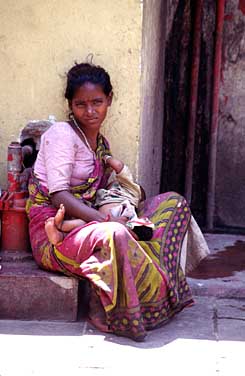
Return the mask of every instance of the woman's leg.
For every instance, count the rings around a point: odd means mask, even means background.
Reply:
[[[193,303],[192,295],[185,276],[185,270],[181,267],[185,265],[182,252],[187,237],[186,236],[190,228],[191,218],[191,214],[190,209],[184,197],[175,192],[167,192],[148,199],[140,205],[139,216],[146,216],[153,222],[155,226],[152,239],[148,242],[140,242],[146,253],[157,262],[161,269],[164,270],[168,278],[168,284],[170,288],[171,300],[170,312],[176,313],[185,307]],[[188,255],[188,245],[186,249]]]
[[[114,222],[104,222],[100,223],[91,223],[68,234],[64,240],[57,248],[56,256],[67,270],[74,275],[87,278],[90,282],[94,300],[98,295],[100,304],[96,304],[96,309],[93,309],[93,301],[91,300],[89,317],[91,322],[102,330],[129,337],[137,341],[142,340],[146,335],[146,330],[154,327],[167,320],[168,312],[166,306],[168,298],[167,291],[167,280],[165,274],[155,262],[149,258],[141,246],[131,235],[124,225]]]
[[[131,235],[125,226],[116,222],[90,223],[74,230],[67,235],[62,243],[54,247],[39,246],[40,233],[35,232],[35,225],[40,226],[40,216],[37,215],[36,220],[31,223],[32,243],[35,247],[35,257],[40,265],[51,270],[54,265],[55,270],[62,270],[66,273],[81,278],[88,279],[93,290],[99,298],[105,319],[93,316],[92,311],[91,318],[95,325],[101,322],[111,332],[138,340],[142,340],[146,334],[146,330],[154,328],[165,323],[176,313],[193,302],[190,291],[179,263],[181,244],[189,224],[190,212],[184,199],[179,195],[173,193],[161,195],[147,201],[141,211],[155,224],[155,228],[152,241],[146,242],[137,242]],[[43,214],[43,220],[47,218]]]

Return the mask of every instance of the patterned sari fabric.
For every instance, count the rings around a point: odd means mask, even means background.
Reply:
[[[125,226],[115,222],[106,222],[102,223],[92,222],[75,229],[69,233],[61,244],[55,247],[50,244],[45,233],[44,224],[45,220],[56,213],[56,209],[52,207],[47,191],[35,179],[30,182],[29,190],[30,194],[28,209],[30,221],[30,236],[34,258],[39,266],[47,270],[56,271],[86,279],[90,282],[91,290],[90,312],[89,316],[92,323],[102,330],[129,337],[137,341],[143,340],[146,335],[146,331],[164,324],[176,313],[193,303],[191,293],[180,265],[180,257],[182,242],[187,230],[191,215],[188,205],[183,197],[173,192],[162,194],[147,200],[141,204],[139,215],[148,217],[155,225],[154,234],[152,240],[147,242],[137,241],[133,238]],[[74,194],[79,198],[84,200],[84,190],[82,186],[76,188]],[[90,194],[95,189],[94,182],[88,187]],[[85,195],[86,199],[91,196]]]

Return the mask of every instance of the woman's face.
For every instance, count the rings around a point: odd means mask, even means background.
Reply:
[[[72,100],[69,103],[70,108],[75,118],[78,123],[83,129],[99,131],[100,127],[104,120],[106,116],[108,107],[111,105],[112,97],[112,93],[106,96],[102,88],[99,84],[94,84],[88,82],[83,85],[77,89]]]

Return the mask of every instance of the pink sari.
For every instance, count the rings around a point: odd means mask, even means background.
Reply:
[[[148,217],[155,225],[154,235],[151,241],[144,242],[135,240],[128,231],[126,227],[116,222],[106,222],[102,223],[92,222],[75,229],[67,235],[62,243],[55,247],[50,244],[45,233],[44,224],[45,220],[56,213],[56,209],[52,206],[47,192],[35,179],[30,182],[29,189],[30,195],[28,210],[30,221],[30,236],[33,254],[38,265],[47,270],[60,272],[88,280],[91,288],[90,308],[89,317],[91,322],[101,330],[128,337],[138,341],[143,340],[146,335],[146,331],[164,324],[175,314],[193,302],[190,290],[183,272],[180,266],[180,255],[182,243],[188,227],[191,215],[190,210],[184,198],[174,192],[165,193],[149,199],[142,203],[139,214]],[[76,188],[74,194],[83,201],[89,198],[86,192],[94,192],[94,183],[84,191],[81,187]],[[98,154],[98,173],[103,173],[103,167]],[[95,190],[103,186],[106,179],[101,179]],[[92,199],[89,204],[94,204]]]

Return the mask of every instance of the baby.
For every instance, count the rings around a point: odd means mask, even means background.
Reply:
[[[114,217],[123,216],[128,218],[126,225],[129,229],[133,231],[137,240],[142,240],[146,241],[152,239],[154,224],[147,218],[138,218],[137,213],[137,209],[142,197],[142,191],[140,186],[133,181],[132,175],[128,167],[121,161],[109,155],[103,157],[105,164],[111,167],[113,171],[109,179],[106,189],[98,189],[96,196],[95,207],[106,216],[108,221],[112,215]],[[62,203],[55,216],[46,220],[45,229],[49,239],[52,244],[58,244],[63,240],[64,234],[85,223],[82,219],[76,219],[64,220],[65,208]]]

